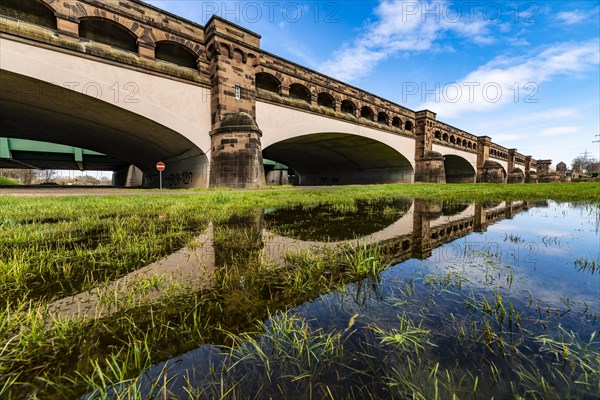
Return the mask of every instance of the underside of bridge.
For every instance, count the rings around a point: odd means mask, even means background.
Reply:
[[[59,86],[0,70],[0,120],[0,137],[17,138],[62,144],[95,151],[107,155],[115,162],[113,171],[125,165],[134,165],[141,169],[151,179],[155,163],[159,161],[185,163],[188,159],[207,164],[207,158],[192,142],[176,132],[151,120],[89,95],[81,94]]]
[[[262,151],[265,158],[287,165],[295,171],[297,176],[290,183],[301,185],[371,184],[376,183],[409,183],[413,181],[414,171],[410,162],[397,151],[385,144],[366,137],[342,133],[316,133],[289,139],[270,145]]]
[[[465,159],[459,156],[453,155],[444,155],[445,160],[444,163],[446,178],[446,183],[474,183],[476,179],[476,172],[472,165]]]

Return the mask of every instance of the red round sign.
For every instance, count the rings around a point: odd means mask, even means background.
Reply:
[[[166,167],[164,163],[162,162],[158,162],[156,165],[157,170],[160,171],[164,171]]]

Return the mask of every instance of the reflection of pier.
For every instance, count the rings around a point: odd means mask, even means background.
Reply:
[[[132,273],[108,285],[58,301],[49,306],[49,310],[65,316],[84,315],[93,318],[101,318],[111,315],[118,307],[106,303],[105,298],[125,298],[130,288],[145,279],[160,276],[166,284],[176,282],[191,292],[219,286],[222,279],[231,279],[231,271],[243,281],[245,266],[263,264],[276,268],[285,264],[285,256],[291,253],[337,247],[345,243],[380,246],[387,258],[399,262],[411,258],[425,259],[431,255],[432,249],[475,232],[485,232],[490,225],[528,209],[532,203],[522,202],[504,202],[490,206],[474,204],[443,207],[443,203],[415,200],[404,215],[384,229],[356,239],[346,241],[328,242],[295,239],[268,231],[265,227],[263,210],[255,210],[244,215],[233,217],[226,221],[213,223],[189,246],[159,261]],[[160,289],[144,294],[141,304],[151,303],[160,298]]]

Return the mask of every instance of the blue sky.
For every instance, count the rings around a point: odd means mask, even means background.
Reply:
[[[205,23],[214,13],[262,35],[262,49],[344,81],[415,110],[427,108],[438,113],[438,119],[477,135],[488,135],[500,144],[536,158],[552,159],[554,164],[564,160],[568,164],[587,149],[591,156],[599,158],[599,146],[592,142],[600,132],[600,3],[596,1],[495,1],[480,0],[460,1],[439,0],[319,1],[226,1],[166,0],[149,3],[201,24]]]

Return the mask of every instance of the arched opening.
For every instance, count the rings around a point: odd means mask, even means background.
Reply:
[[[442,136],[442,140],[446,142],[450,141],[449,140],[449,137],[447,133],[444,133]]]
[[[289,89],[290,98],[303,101],[309,104],[311,103],[311,94],[310,90],[303,85],[295,83],[290,85],[290,91]]]
[[[446,178],[446,183],[474,183],[476,176],[476,172],[472,165],[465,159],[459,156],[453,155],[444,155],[445,160],[444,163]]]
[[[33,0],[2,0],[0,3],[0,15],[41,26],[55,30],[57,29],[57,21],[53,10],[47,6],[44,2]]]
[[[451,135],[453,136],[450,136],[450,143],[455,144],[456,144],[456,140],[455,136]]]
[[[364,118],[371,121],[374,121],[374,113],[372,109],[367,106],[363,106],[361,109],[361,118]]]
[[[356,107],[355,105],[352,101],[348,100],[343,100],[341,104],[341,109],[342,113],[350,114],[354,116],[355,116],[356,111]]]
[[[190,154],[188,171],[193,171],[193,182],[204,178],[195,167],[200,164],[207,166],[208,160],[205,154],[189,139],[172,129],[153,120],[121,107],[121,105],[97,99],[93,94],[89,96],[60,86],[5,71],[0,72],[2,82],[13,87],[19,87],[25,93],[43,93],[43,96],[21,96],[20,92],[0,91],[0,118],[3,122],[0,126],[0,137],[11,137],[66,145],[90,150],[107,155],[128,165],[134,165],[150,175],[156,174],[155,165],[158,160],[164,160],[169,166],[169,160],[175,160],[185,153]],[[148,184],[158,186],[158,175],[156,181]],[[83,167],[88,168],[84,156]]]
[[[305,185],[359,184],[376,183],[408,183],[413,181],[413,169],[408,159],[391,147],[378,141],[362,136],[343,133],[318,133],[296,137],[272,144],[264,149],[263,157],[288,166],[295,171],[298,178],[296,184]]]
[[[327,93],[318,93],[318,97],[317,101],[319,106],[331,109],[335,109],[335,101],[334,97]]]
[[[463,147],[467,147],[467,140],[463,139],[462,141],[462,145]]]
[[[155,55],[156,59],[165,61],[185,67],[194,69],[198,69],[197,60],[197,55],[193,53],[190,49],[176,42],[162,41],[157,43],[156,42]]]
[[[402,122],[400,118],[398,117],[394,117],[392,121],[392,126],[400,129],[402,125]]]
[[[256,73],[256,86],[257,90],[262,90],[278,94],[280,93],[280,81],[273,76],[267,73]]]
[[[407,131],[413,132],[412,131],[414,126],[412,122],[411,121],[407,121],[406,120],[404,129]]]
[[[384,112],[379,112],[378,115],[377,122],[384,125],[389,125],[389,116]]]
[[[79,36],[82,38],[102,43],[124,50],[134,52],[138,52],[137,37],[129,30],[123,26],[113,21],[100,18],[81,18],[79,26]]]
[[[477,144],[473,144],[473,148],[472,146],[473,150],[477,150]]]
[[[434,136],[435,139],[440,140],[441,140],[442,136],[441,138],[441,132],[439,131],[435,131]]]
[[[468,147],[470,149],[474,148],[472,146],[472,142],[468,142],[467,148]]]

